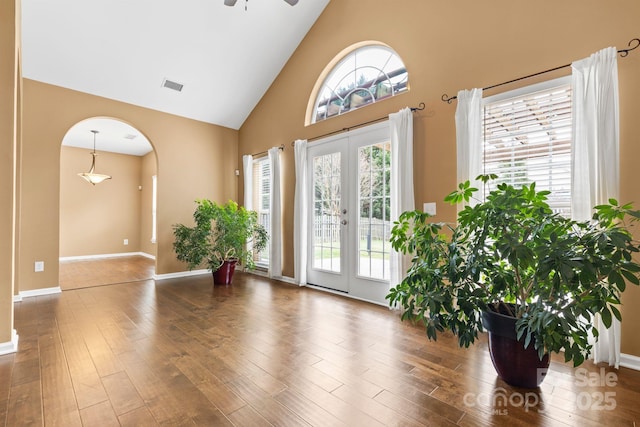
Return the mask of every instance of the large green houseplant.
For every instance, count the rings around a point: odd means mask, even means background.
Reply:
[[[592,221],[574,221],[551,211],[546,199],[549,192],[536,190],[535,183],[518,188],[500,183],[484,200],[460,210],[455,225],[431,221],[428,214],[418,211],[403,212],[392,230],[391,243],[395,250],[413,255],[412,264],[402,282],[390,290],[387,298],[391,304],[402,306],[402,318],[423,322],[428,337],[435,340],[439,332],[450,330],[458,339],[460,346],[470,346],[487,327],[487,313],[499,313],[514,320],[513,337],[524,348],[534,352],[538,359],[548,358],[549,353],[563,351],[565,359],[577,366],[583,362],[593,348],[588,335],[599,336],[592,317],[597,313],[608,328],[613,318],[622,319],[617,306],[627,283],[638,285],[639,263],[633,258],[640,248],[628,228],[640,218],[640,212],[627,205],[620,206],[615,199],[596,207]],[[477,190],[466,181],[444,200],[456,204],[470,201]],[[483,176],[477,177],[486,184],[497,176]],[[506,359],[514,363],[511,354]]]
[[[236,263],[240,263],[244,268],[251,269],[255,267],[253,256],[255,250],[259,252],[265,248],[268,240],[267,230],[259,223],[256,211],[248,210],[231,200],[224,204],[219,204],[205,199],[195,201],[197,205],[193,215],[196,225],[192,227],[182,224],[174,224],[173,229],[175,239],[173,245],[178,260],[186,262],[189,269],[193,269],[204,264],[213,272],[216,283],[230,283],[234,268]],[[226,268],[224,276],[219,273],[221,268]]]

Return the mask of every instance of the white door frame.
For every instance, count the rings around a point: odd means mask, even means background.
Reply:
[[[389,289],[389,281],[359,276],[357,272],[358,262],[358,207],[358,148],[378,143],[388,143],[390,139],[389,125],[388,121],[379,123],[315,141],[308,146],[307,166],[308,176],[308,233],[307,282],[310,286],[329,289],[351,297],[387,306],[385,298]],[[313,191],[313,157],[340,151],[342,160],[341,179],[341,196],[340,210],[345,224],[341,224],[341,255],[340,272],[319,271],[313,267],[313,226],[314,204]]]

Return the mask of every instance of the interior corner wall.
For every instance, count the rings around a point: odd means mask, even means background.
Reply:
[[[152,227],[153,223],[152,218],[152,177],[157,174],[157,163],[155,154],[153,151],[142,157],[141,178],[141,203],[140,226],[140,231],[139,235],[140,241],[140,251],[144,253],[155,257],[157,254],[157,246],[155,242],[152,242]]]
[[[173,238],[172,225],[179,222],[191,223],[196,198],[209,198],[220,202],[235,198],[237,192],[237,179],[234,172],[237,167],[237,151],[238,131],[172,115],[27,79],[23,79],[23,121],[22,144],[19,274],[19,287],[21,291],[58,287],[59,265],[60,162],[61,141],[68,130],[78,122],[91,117],[106,117],[121,120],[141,131],[154,147],[158,163],[158,235],[156,273],[161,274],[183,271],[187,268],[176,259],[172,249]],[[45,261],[45,272],[34,272],[34,261]],[[98,168],[103,167],[98,158]]]
[[[18,105],[19,68],[18,63],[19,30],[18,23],[19,10],[15,1],[2,1],[0,5],[0,69],[0,346],[11,346],[13,326],[13,308],[15,253],[15,205],[17,140],[16,135],[20,120]]]
[[[416,203],[437,202],[438,220],[455,221],[456,209],[442,202],[445,195],[456,188],[455,102],[451,104],[441,101],[442,94],[455,95],[458,90],[489,86],[581,59],[608,46],[625,47],[632,38],[638,37],[638,20],[640,4],[637,0],[621,0],[614,3],[595,0],[542,0],[535,2],[515,2],[511,0],[493,0],[488,8],[486,3],[473,0],[450,2],[431,0],[412,1],[394,9],[391,18],[388,2],[380,0],[342,0],[330,2],[272,85],[240,129],[239,157],[282,144],[286,147],[282,157],[283,207],[283,275],[293,277],[293,216],[295,171],[292,141],[301,138],[312,138],[385,116],[404,107],[426,103],[426,109],[414,115],[414,176]],[[304,127],[305,115],[309,98],[320,73],[343,49],[369,39],[387,44],[399,54],[408,69],[410,91],[328,120]],[[635,173],[640,155],[640,120],[640,50],[618,59],[621,107],[621,197],[623,201],[635,201],[640,208],[640,190]],[[640,289],[633,287],[623,295],[622,351],[640,357],[640,336],[635,331],[635,325],[640,323]],[[484,92],[488,95],[570,73],[570,68]],[[365,9],[367,18],[354,21]],[[242,176],[237,199],[242,200]]]
[[[60,257],[115,254],[141,251],[140,236],[141,190],[142,157],[98,151],[96,162],[98,172],[111,175],[112,178],[94,186],[78,176],[78,172],[87,172],[92,162],[91,150],[61,146],[60,184]]]

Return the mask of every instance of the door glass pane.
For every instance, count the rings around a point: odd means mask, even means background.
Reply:
[[[390,202],[390,143],[380,143],[359,148],[358,157],[358,249],[358,275],[371,278],[388,280],[390,276],[389,270],[390,230],[389,212]]]
[[[340,256],[341,228],[340,224],[341,216],[340,211],[341,189],[341,170],[340,166],[341,158],[340,152],[314,157],[313,162],[313,180],[314,196],[313,231],[312,241],[313,249],[313,258],[312,262],[313,268],[336,272],[340,272]]]

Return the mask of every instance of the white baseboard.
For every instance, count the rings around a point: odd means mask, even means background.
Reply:
[[[271,277],[271,279],[280,281],[291,284],[298,285],[294,278],[289,277],[285,276],[273,276],[275,277]],[[260,276],[269,278],[268,272],[263,270],[255,269],[247,271],[248,273]]]
[[[206,269],[200,269],[202,270],[197,270],[180,272],[163,274],[155,274],[153,277],[154,280],[161,280],[179,278],[187,277],[205,274],[211,274],[211,271]],[[271,279],[277,280],[288,283],[298,285],[294,278],[283,276],[280,277],[274,277]],[[247,273],[258,275],[264,277],[268,277],[268,273],[263,271],[257,270],[252,270]]]
[[[260,269],[256,268],[252,270],[244,270],[246,273],[268,278],[269,276],[267,271],[263,269]]]
[[[299,284],[294,278],[285,276],[281,276],[279,277],[274,277],[274,279],[287,283],[295,285],[299,285]]]
[[[156,258],[155,256],[144,252],[138,252],[137,255],[150,259],[155,260]]]
[[[388,305],[385,303],[383,303],[354,296],[347,293],[323,287],[310,284],[306,284],[305,287],[312,289],[337,295],[344,297],[369,303],[380,306],[386,307]]]
[[[14,296],[14,302],[20,302],[23,298],[27,298],[41,296],[57,294],[61,293],[61,289],[58,285],[58,287],[44,288],[32,290],[22,291],[21,290],[18,296]]]
[[[632,355],[622,353],[620,359],[620,366],[640,371],[640,357]]]
[[[60,262],[71,261],[94,260],[104,259],[109,258],[128,257],[135,256],[141,256],[152,259],[155,259],[155,256],[142,252],[130,252],[128,253],[102,254],[94,255],[75,256],[65,257],[60,257],[59,260]]]
[[[8,354],[17,352],[18,348],[18,342],[19,338],[15,329],[14,330],[13,328],[12,333],[11,341],[3,343],[0,343],[0,355]]]
[[[200,270],[196,270],[180,272],[163,274],[154,274],[153,279],[156,280],[161,280],[179,278],[187,277],[206,274],[211,274],[210,270],[204,269]]]

